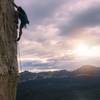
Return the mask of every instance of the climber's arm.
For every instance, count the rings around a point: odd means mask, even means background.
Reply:
[[[11,3],[12,3],[14,7],[18,8],[18,7],[15,3],[11,1]]]

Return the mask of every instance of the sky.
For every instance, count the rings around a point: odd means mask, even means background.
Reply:
[[[20,69],[20,71],[22,71],[26,70],[34,72],[49,71],[63,70],[64,69],[69,70],[73,70],[83,65],[93,65],[99,67],[100,65],[100,60],[99,62],[100,56],[100,52],[99,54],[100,48],[100,0],[15,0],[16,4],[22,7],[26,12],[28,16],[30,23],[31,24],[27,26],[27,29],[25,29],[24,28],[22,37],[19,43],[18,44],[18,57]]]

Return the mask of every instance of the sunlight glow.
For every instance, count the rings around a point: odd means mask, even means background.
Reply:
[[[83,43],[81,43],[75,47],[73,51],[74,51],[74,55],[81,57],[96,57],[100,56],[99,50],[100,52],[100,47],[93,46]]]

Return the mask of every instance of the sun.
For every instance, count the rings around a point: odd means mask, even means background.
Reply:
[[[78,45],[75,49],[75,53],[79,55],[80,56],[85,56],[89,53],[86,52],[89,52],[89,47],[88,46],[84,44],[82,44]]]
[[[74,50],[74,54],[78,56],[84,57],[88,57],[92,56],[92,52],[90,51],[92,51],[92,47],[90,45],[83,43],[78,44],[77,46],[75,46]]]

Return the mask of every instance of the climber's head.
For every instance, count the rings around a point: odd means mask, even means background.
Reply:
[[[16,9],[20,12],[22,12],[22,8],[20,7],[19,7]]]

